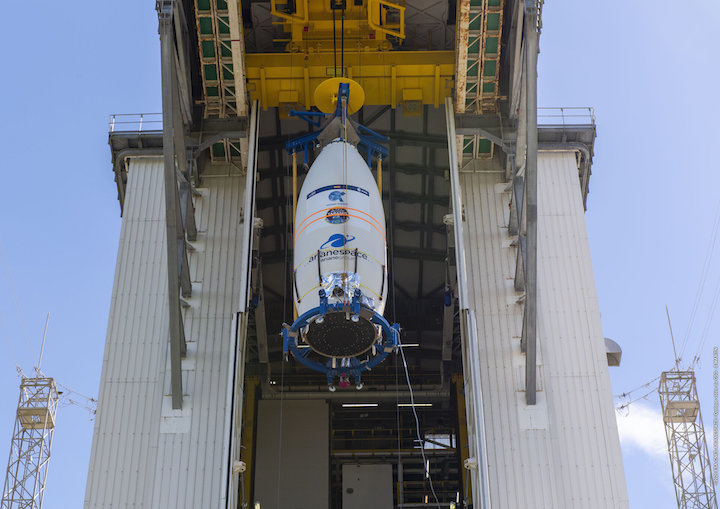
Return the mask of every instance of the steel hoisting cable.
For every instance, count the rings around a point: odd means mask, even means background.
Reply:
[[[281,357],[281,368],[280,391],[279,416],[278,423],[279,427],[277,469],[277,484],[276,499],[279,506],[281,487],[281,474],[282,456],[283,434],[283,417],[284,395],[284,367],[286,361],[283,354]]]
[[[296,153],[295,150],[292,154],[292,212],[291,220],[292,228],[291,232],[293,241],[293,255],[294,253],[294,247],[296,226],[295,222],[297,206],[297,160]],[[295,295],[292,300],[293,302],[293,320],[297,319],[298,315],[297,304],[297,299],[299,299],[299,295]],[[295,274],[295,270],[293,270],[293,283],[296,288]]]
[[[334,1],[331,3],[331,7],[333,18],[333,49],[334,77],[337,78],[337,56],[336,33],[336,21],[335,6]]]
[[[284,346],[280,358],[281,367],[280,390],[279,417],[278,422],[279,427],[278,432],[278,450],[277,473],[277,482],[276,499],[279,507],[280,500],[281,482],[282,449],[283,441],[283,424],[284,390],[284,371],[285,363],[290,361],[285,359]],[[284,258],[285,258],[284,270],[283,299],[283,322],[287,323],[287,306],[288,284],[289,265],[290,235],[286,227],[285,232]],[[286,197],[285,204],[285,213],[286,225],[288,222],[290,199]],[[290,173],[290,163],[287,164],[287,172]],[[294,297],[293,299],[293,308],[294,306]]]
[[[342,145],[342,172],[343,178],[342,185],[345,190],[348,204],[350,199],[348,189],[348,183],[347,144],[347,114],[348,102],[346,97],[340,97],[341,118],[340,131],[340,137]],[[343,279],[342,277],[343,290],[349,289],[348,272],[348,254],[343,254]],[[349,236],[349,224],[350,218],[348,214],[347,220],[343,222],[343,236],[346,242]],[[346,294],[346,298],[352,296]]]
[[[415,423],[416,438],[420,447],[423,464],[433,497],[438,509],[441,507],[433,484],[428,462],[425,453],[424,441],[421,437],[419,421],[415,404],[414,394],[410,380],[408,368],[401,341],[398,348],[403,365],[406,381],[410,395],[410,401]],[[390,242],[389,242],[391,254],[389,262],[390,270],[389,269],[390,279],[389,290],[392,289],[392,310],[393,322],[397,321],[396,313],[395,294],[394,261],[394,231],[393,222],[392,205],[390,208]],[[401,444],[400,435],[400,423],[399,404],[397,410],[398,440],[398,469],[401,462],[400,455]],[[399,360],[396,353],[396,404],[399,403],[398,381],[397,364]],[[391,205],[393,200],[393,180],[391,176],[389,187],[389,197]],[[391,133],[394,129],[395,125],[394,116],[391,116]],[[388,169],[391,170],[392,166],[388,163]]]
[[[341,15],[341,67],[342,77],[345,77],[344,58],[344,32],[345,10],[345,4],[344,0],[342,4]]]
[[[397,491],[398,497],[397,505],[399,506],[404,503],[404,499],[400,500],[400,494],[405,492],[399,488],[401,488],[400,484],[401,458],[402,441],[401,436],[400,406],[399,395],[399,366],[398,368],[399,358],[396,353],[394,366],[395,368],[395,382],[396,404],[396,418],[397,440],[397,467],[398,487]]]
[[[699,304],[703,294],[707,277],[717,240],[719,225],[720,227],[720,201],[718,201],[710,240],[702,268],[694,303],[692,309],[688,327],[685,333],[680,350],[680,358],[682,358],[687,347],[695,320]]]

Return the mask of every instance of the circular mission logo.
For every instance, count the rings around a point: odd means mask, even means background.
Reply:
[[[335,224],[339,224],[347,222],[349,220],[348,211],[343,208],[333,208],[328,210],[325,218],[328,223]]]

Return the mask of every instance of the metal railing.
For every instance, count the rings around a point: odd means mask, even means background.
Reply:
[[[537,117],[538,125],[541,126],[567,126],[590,125],[595,125],[595,113],[593,107],[539,107]]]
[[[109,132],[137,132],[162,131],[163,127],[162,120],[162,113],[138,113],[134,114],[114,114],[110,115],[109,124]]]

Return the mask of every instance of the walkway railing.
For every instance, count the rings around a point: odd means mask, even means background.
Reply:
[[[567,126],[590,125],[595,125],[595,117],[594,108],[590,107],[539,107],[537,116],[538,126]]]
[[[109,126],[109,132],[137,132],[162,131],[163,126],[162,121],[162,113],[139,113],[135,114],[114,114],[110,115]]]

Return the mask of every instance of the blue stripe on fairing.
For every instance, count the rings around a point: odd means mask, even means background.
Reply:
[[[352,185],[336,184],[322,187],[315,190],[309,193],[306,198],[308,199],[317,194],[326,191],[341,189],[344,190],[350,190],[361,193],[366,196],[369,196],[369,192],[366,190],[357,186]]]

